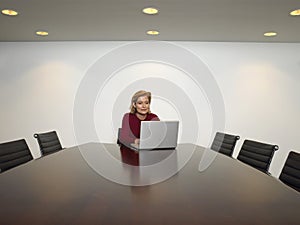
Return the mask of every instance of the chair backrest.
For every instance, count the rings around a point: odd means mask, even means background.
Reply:
[[[24,139],[19,139],[21,140],[12,141],[0,144],[0,172],[2,172],[32,160],[33,158],[26,142]]]
[[[49,131],[51,132],[42,133],[38,133],[34,134],[34,137],[37,138],[38,143],[42,154],[43,155],[49,154],[60,150],[62,149],[62,147],[57,134],[56,131]]]
[[[217,132],[213,141],[212,146],[211,144],[211,149],[219,152],[226,155],[231,157],[237,141],[238,140],[240,139],[240,136],[228,134]]]
[[[280,180],[289,186],[300,192],[300,153],[298,153],[291,151],[289,154],[282,171],[279,177]]]
[[[261,171],[267,173],[273,156],[275,151],[279,149],[277,145],[268,144],[250,140],[245,140],[242,146],[238,156],[237,159]]]
[[[121,144],[120,139],[121,128],[118,128],[118,133],[117,140],[117,144],[120,145]]]

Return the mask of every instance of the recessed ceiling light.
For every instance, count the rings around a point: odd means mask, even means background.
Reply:
[[[277,33],[272,31],[270,32],[268,32],[264,33],[264,36],[268,37],[272,37],[277,36]]]
[[[299,16],[300,14],[300,9],[298,9],[296,10],[292,11],[291,10],[290,15],[295,16]]]
[[[41,36],[48,36],[49,33],[47,31],[43,31],[39,30],[40,31],[36,31],[36,35]]]
[[[4,9],[0,12],[2,12],[2,14],[9,16],[17,16],[18,14],[18,12],[14,10],[10,9]]]
[[[159,31],[155,30],[148,30],[146,33],[149,35],[159,35]]]
[[[158,13],[158,9],[153,7],[147,7],[142,10],[143,12],[144,13],[150,15],[154,15]]]

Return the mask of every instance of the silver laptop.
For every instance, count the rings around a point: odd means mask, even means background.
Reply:
[[[138,144],[134,144],[130,145],[135,149],[138,150],[142,150],[165,149],[175,149],[177,146],[178,133],[179,121],[142,121],[141,123],[140,136],[140,143]]]

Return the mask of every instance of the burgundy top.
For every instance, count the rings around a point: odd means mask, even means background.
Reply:
[[[123,145],[128,146],[130,146],[130,143],[134,143],[134,140],[140,138],[140,130],[141,122],[144,121],[159,121],[159,120],[158,116],[152,113],[146,115],[148,116],[143,120],[141,120],[134,114],[130,113],[126,113],[123,117],[122,124],[122,128],[120,134],[120,141]]]

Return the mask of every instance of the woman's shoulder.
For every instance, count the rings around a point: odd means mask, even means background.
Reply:
[[[123,120],[126,119],[128,119],[130,115],[130,113],[125,113],[123,116]]]
[[[135,115],[129,112],[126,113],[122,116],[124,117],[128,117],[133,115]]]
[[[152,113],[149,113],[148,116],[149,121],[150,120],[154,119],[159,120],[159,118],[156,114]]]
[[[131,113],[125,113],[123,116],[123,118],[132,118],[136,117],[135,114]]]

